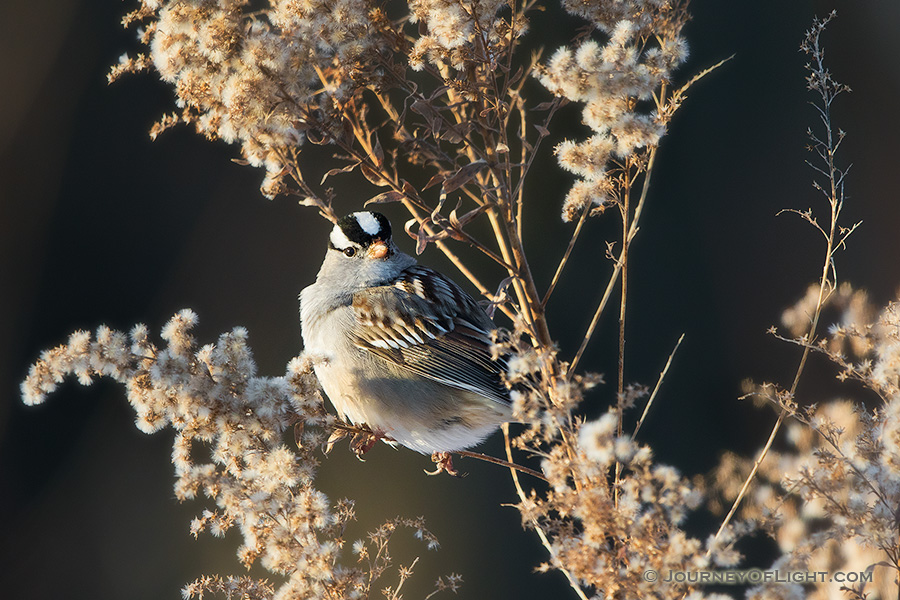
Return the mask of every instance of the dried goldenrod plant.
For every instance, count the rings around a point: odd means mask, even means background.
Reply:
[[[744,522],[754,521],[776,541],[780,553],[771,566],[783,572],[842,573],[864,574],[837,584],[825,578],[808,581],[805,588],[795,581],[788,585],[769,584],[752,589],[751,598],[896,598],[900,571],[900,539],[897,524],[897,507],[900,503],[900,477],[897,472],[900,431],[896,415],[900,388],[900,305],[895,301],[880,309],[870,303],[866,295],[844,282],[829,294],[825,303],[820,305],[818,285],[811,286],[806,295],[783,314],[782,323],[792,337],[779,337],[814,353],[824,355],[839,367],[837,378],[862,384],[876,399],[874,403],[841,399],[801,406],[784,390],[773,384],[752,385],[749,394],[770,404],[786,415],[783,448],[771,451],[762,463],[728,453],[712,476],[713,502],[734,501],[750,473],[756,468],[754,492],[746,497],[740,514]],[[837,316],[827,335],[811,344],[805,338],[812,309],[818,308]]]
[[[817,469],[858,468],[860,502],[886,510],[896,493],[868,480],[876,475],[853,461],[883,459],[889,444],[882,439],[890,411],[869,417],[866,452],[845,451],[836,429],[822,424],[814,411],[798,411],[794,398],[807,356],[820,347],[816,335],[821,310],[835,295],[834,255],[852,231],[839,228],[843,175],[832,160],[843,135],[831,130],[830,104],[841,89],[822,66],[818,37],[826,21],[817,21],[806,46],[818,64],[811,69],[810,88],[823,94],[820,109],[827,136],[812,142],[828,166],[816,167],[828,182],[820,186],[831,204],[830,226],[820,226],[812,213],[800,213],[825,235],[828,250],[810,321],[796,340],[804,350],[792,388],[773,394],[782,413],[764,451],[748,470],[734,462],[746,483],[722,487],[734,507],[717,534],[701,539],[683,529],[687,515],[703,505],[701,491],[636,439],[637,428],[626,432],[624,413],[639,403],[650,406],[669,364],[653,390],[626,382],[624,354],[630,247],[638,233],[660,141],[690,85],[710,69],[677,86],[673,74],[688,56],[682,30],[689,17],[683,0],[562,0],[562,7],[584,23],[569,43],[544,59],[524,46],[538,0],[415,0],[399,5],[363,0],[144,0],[123,21],[137,30],[145,52],[122,58],[109,77],[151,69],[175,89],[177,109],[154,125],[151,136],[183,123],[208,138],[237,146],[243,162],[266,171],[260,189],[266,197],[288,196],[335,222],[334,193],[325,183],[341,176],[369,186],[359,204],[400,203],[409,214],[404,228],[420,252],[433,243],[505,320],[494,341],[495,355],[506,357],[515,418],[525,426],[507,435],[507,459],[512,464],[514,448],[540,460],[540,478],[528,478],[510,469],[524,526],[535,532],[548,553],[540,569],[561,571],[576,598],[702,598],[707,592],[695,581],[664,580],[667,572],[735,567],[741,559],[734,542],[755,523],[729,523],[742,498],[767,470],[766,455],[784,420],[793,416],[824,440],[798,448],[821,459],[825,445],[839,451]],[[392,519],[346,550],[345,527],[354,517],[354,502],[330,500],[314,486],[319,451],[338,422],[326,412],[307,358],[291,360],[283,377],[258,377],[243,329],[223,334],[215,344],[199,346],[190,333],[197,315],[183,310],[161,331],[165,346],[158,348],[142,325],[127,334],[106,329],[71,334],[68,343],[44,353],[21,387],[26,403],[40,403],[69,374],[85,385],[101,375],[124,384],[142,432],[170,426],[176,431],[173,459],[178,499],[206,496],[216,504],[193,521],[191,533],[241,531],[239,558],[245,567],[259,563],[276,581],[209,575],[184,588],[186,598],[212,593],[245,598],[370,598],[393,563],[387,544],[396,529],[409,528],[431,548],[438,544],[420,519]],[[562,221],[573,222],[571,236],[546,290],[539,289],[523,243],[530,168],[546,147],[558,111],[565,103],[579,106],[588,137],[560,142],[552,149],[561,167],[577,176],[571,188],[559,198]],[[609,279],[579,348],[558,348],[545,310],[588,218],[615,217],[621,225],[617,239],[608,240]],[[591,422],[579,416],[584,393],[604,379],[581,368],[581,359],[616,291],[618,358],[609,410]],[[829,483],[798,467],[787,490],[800,490],[804,501],[835,498]],[[316,182],[307,161],[309,144],[330,148],[337,165]],[[477,252],[497,266],[491,278],[469,269],[466,258]],[[874,525],[846,521],[836,540],[873,534]],[[896,528],[875,544],[897,566]],[[381,591],[397,599],[415,563],[398,569],[396,584]],[[847,374],[867,381],[878,369],[846,361]],[[462,580],[453,574],[439,579],[435,592],[456,591]],[[819,539],[813,532],[784,550],[791,557]],[[537,80],[545,90],[528,98],[526,83]],[[285,444],[284,433],[294,427],[297,444]]]
[[[774,335],[801,348],[801,358],[790,388],[773,384],[749,385],[748,395],[775,406],[780,413],[767,442],[755,461],[728,454],[715,475],[713,489],[732,505],[722,525],[726,525],[744,500],[743,520],[760,524],[777,543],[781,553],[772,568],[787,571],[861,574],[841,585],[827,578],[799,583],[761,585],[749,591],[750,598],[888,598],[900,595],[900,529],[898,523],[900,500],[900,473],[897,469],[898,422],[894,416],[900,404],[900,317],[896,301],[879,310],[868,301],[866,294],[838,281],[834,258],[860,223],[845,228],[839,221],[845,198],[844,184],[848,168],[839,167],[837,154],[845,133],[833,126],[831,111],[834,100],[850,88],[836,81],[825,66],[821,35],[836,13],[814,21],[800,49],[809,56],[807,87],[817,98],[813,103],[820,121],[808,133],[813,159],[807,162],[816,174],[812,186],[825,197],[829,211],[825,226],[813,210],[792,210],[822,234],[826,248],[821,278],[781,317],[788,337],[771,328]],[[814,353],[823,354],[839,367],[838,379],[859,381],[878,398],[874,406],[840,399],[821,404],[800,401],[797,389],[808,358]],[[823,337],[818,324],[825,311],[833,311],[837,320]],[[785,422],[787,448],[775,452],[772,445]],[[746,493],[755,484],[752,500]]]
[[[181,501],[203,496],[215,501],[216,510],[205,510],[190,525],[194,537],[206,530],[217,537],[236,527],[244,538],[237,555],[246,568],[258,561],[267,570],[284,578],[278,586],[248,577],[202,577],[184,588],[184,597],[200,597],[206,591],[251,598],[329,598],[366,597],[392,561],[386,545],[396,528],[409,528],[432,549],[439,544],[420,519],[397,519],[389,521],[352,546],[359,562],[348,567],[338,563],[346,524],[354,518],[354,503],[346,499],[333,503],[314,486],[320,452],[333,417],[324,412],[310,363],[301,357],[291,361],[282,377],[258,377],[245,330],[240,327],[219,337],[217,343],[198,346],[191,332],[198,318],[191,310],[182,310],[162,329],[163,348],[151,341],[147,328],[139,324],[127,334],[101,326],[94,335],[81,330],[70,335],[68,343],[43,353],[22,386],[26,403],[38,404],[70,373],[87,386],[95,376],[106,376],[126,386],[128,400],[137,413],[136,426],[148,434],[170,425],[176,432],[172,456],[176,476],[175,495]],[[285,445],[282,434],[294,426],[298,433],[295,447]],[[209,448],[204,461],[197,461],[194,449],[198,444]],[[446,588],[458,585],[456,576],[451,576]],[[401,569],[398,588],[409,574]]]

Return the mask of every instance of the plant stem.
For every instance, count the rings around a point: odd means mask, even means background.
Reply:
[[[626,186],[624,190],[621,208],[622,218],[622,249],[619,259],[621,266],[621,286],[619,316],[619,328],[617,374],[617,437],[621,437],[623,433],[623,412],[625,345],[625,334],[628,282],[629,230],[630,196],[631,189],[630,166],[626,166],[625,178]],[[614,503],[618,508],[619,484],[622,467],[621,463],[616,459],[614,478]]]
[[[587,203],[580,217],[563,257],[560,262],[556,270],[549,286],[541,302],[542,309],[545,308],[550,296],[554,290],[558,282],[562,272],[569,258],[589,213],[592,207],[591,203]]]
[[[812,104],[818,111],[826,132],[826,140],[822,141],[810,132],[813,147],[826,162],[827,171],[811,166],[829,179],[829,189],[827,193],[814,179],[814,186],[827,194],[830,207],[830,228],[827,235],[810,216],[806,218],[825,235],[827,242],[824,262],[819,282],[819,290],[813,317],[808,331],[803,340],[804,349],[788,394],[789,401],[793,401],[810,352],[815,342],[818,324],[824,303],[835,287],[835,274],[833,260],[836,249],[845,237],[837,244],[838,221],[843,203],[842,181],[844,173],[835,166],[834,156],[842,137],[841,133],[835,142],[830,115],[830,106],[836,95],[845,89],[831,79],[823,63],[823,55],[818,42],[820,33],[830,18],[822,22],[815,34],[812,48],[805,51],[814,55],[816,66],[807,68],[817,77],[807,80],[817,82],[808,86],[821,94],[822,105]],[[769,451],[786,417],[791,411],[784,405],[767,440],[729,511],[716,534],[715,539],[719,537],[730,522]],[[706,554],[711,554],[711,547]]]
[[[553,566],[561,571],[567,579],[569,584],[580,600],[588,600],[578,581],[570,571],[566,569],[562,564]],[[546,533],[541,526],[537,519],[532,518],[531,523],[541,542],[552,558],[555,553],[548,537]],[[510,469],[515,489],[521,503],[526,504],[528,500],[519,480],[517,471],[514,469]],[[506,453],[509,462],[513,463],[509,433],[509,428],[508,424],[503,424],[502,428],[504,435]]]
[[[672,363],[674,357],[684,338],[685,333],[682,333],[668,359],[648,400],[631,436],[632,441],[635,439],[648,413],[651,406]]]
[[[548,480],[539,472],[515,463],[511,460],[505,460],[481,453],[462,450],[453,452],[459,456],[471,458],[506,467],[510,469],[524,473],[548,483]]]
[[[618,279],[622,266],[622,254],[616,260],[606,288],[583,339],[582,343],[567,370],[567,378],[573,375],[594,332],[605,307]],[[638,232],[638,225],[648,191],[657,150],[654,146],[650,152],[650,157],[646,167],[641,195],[634,213],[626,238],[630,242]]]

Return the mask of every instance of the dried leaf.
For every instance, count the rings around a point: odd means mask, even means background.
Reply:
[[[508,85],[512,86],[523,77],[524,71],[523,67],[520,65],[516,71],[513,75],[509,77],[508,81]]]
[[[446,178],[444,174],[439,173],[434,175],[423,188],[424,191],[438,184],[443,182]]]
[[[312,129],[307,132],[307,140],[311,143],[317,145],[326,145],[331,143],[331,138]]]
[[[426,101],[421,99],[417,99],[409,106],[413,111],[419,114],[427,119],[434,114],[434,110],[432,106]]]
[[[463,140],[464,136],[459,133],[457,129],[454,127],[452,128],[448,128],[440,135],[440,139],[448,142],[452,144],[456,144]]]
[[[556,99],[551,101],[543,102],[530,109],[533,111],[545,111],[550,109],[557,103]]]
[[[297,447],[302,449],[303,447],[302,439],[305,427],[305,421],[299,419],[294,425],[293,431],[294,433],[294,440]]]
[[[450,89],[450,87],[446,85],[443,85],[436,88],[428,98],[429,102],[432,102],[441,95],[447,93]]]
[[[350,434],[345,429],[334,429],[325,444],[324,453],[327,454],[331,451],[336,443]]]
[[[377,195],[371,198],[364,203],[365,207],[371,204],[381,204],[393,202],[402,201],[406,196],[402,193],[394,190],[390,190]]]
[[[457,211],[458,207],[452,211],[449,216],[450,222],[454,228],[461,230],[470,222],[487,210],[487,205],[484,204],[464,214],[460,217],[457,216]]]
[[[485,308],[485,311],[492,320],[493,318],[497,307],[509,300],[509,296],[507,290],[515,279],[515,276],[510,276],[501,281],[494,296],[494,299],[489,302]]]
[[[428,124],[434,137],[438,137],[443,124],[440,116],[429,102],[419,99],[414,101],[410,107],[413,111],[424,117]]]
[[[401,186],[404,193],[407,197],[414,199],[418,198],[418,194],[415,188],[407,181],[401,178]]]
[[[346,173],[351,171],[361,164],[357,162],[345,166],[340,168],[335,168],[330,170],[324,174],[322,179],[320,185],[324,184],[327,179],[332,176],[341,173]]]
[[[373,149],[373,158],[377,167],[381,168],[384,164],[384,153],[383,148],[378,137],[377,133],[373,133],[374,140]]]
[[[404,224],[404,229],[410,237],[416,240],[416,253],[417,255],[421,254],[427,244],[427,237],[421,224],[415,233],[412,229],[417,223],[416,219],[410,219]]]
[[[374,185],[382,187],[389,185],[389,182],[384,178],[379,173],[366,163],[361,163],[360,166],[361,171],[368,181]]]
[[[417,235],[416,250],[415,248],[416,255],[421,255],[424,251],[427,245],[428,239],[427,235],[425,234],[424,230],[421,226]]]
[[[447,194],[459,188],[464,185],[474,177],[480,171],[488,165],[484,160],[478,160],[463,167],[450,177],[445,180],[442,187],[442,193]]]

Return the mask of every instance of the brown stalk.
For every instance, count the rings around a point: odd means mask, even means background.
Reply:
[[[566,250],[551,280],[551,282],[541,302],[541,307],[545,308],[547,303],[559,280],[561,274],[569,258],[589,213],[590,213],[592,206],[590,203],[586,203],[577,223],[574,231],[567,246]]]
[[[567,377],[571,377],[574,373],[593,334],[617,281],[622,268],[622,253],[615,261],[607,286],[587,330],[580,346],[567,370]],[[629,242],[634,238],[639,229],[638,224],[645,202],[658,148],[654,146],[650,152],[650,156],[644,174],[644,180],[641,194],[627,233],[626,238]]]
[[[628,174],[631,168],[631,160],[626,167],[625,180],[625,187],[623,192],[621,208],[622,224],[622,250],[618,260],[621,267],[621,284],[619,314],[617,377],[617,437],[621,437],[623,433],[623,409],[622,405],[624,390],[625,338],[626,310],[628,286],[628,262],[630,243],[628,234],[629,230],[630,198],[632,181]],[[620,462],[616,459],[614,478],[614,504],[618,507],[619,484],[622,466]]]
[[[829,190],[825,190],[814,181],[814,186],[827,196],[830,207],[830,227],[827,234],[821,227],[813,223],[826,237],[826,252],[819,283],[819,289],[816,305],[809,329],[803,339],[804,348],[788,394],[789,400],[794,398],[811,349],[815,343],[818,325],[823,306],[835,288],[834,254],[847,236],[838,239],[838,221],[843,203],[843,192],[842,185],[844,172],[835,165],[834,155],[844,135],[840,131],[835,141],[830,115],[830,106],[835,97],[846,88],[822,76],[828,73],[823,63],[823,53],[819,46],[819,36],[831,17],[821,22],[816,21],[817,30],[814,34],[812,47],[807,48],[807,52],[812,54],[816,63],[815,67],[808,66],[809,70],[820,75],[817,86],[809,88],[820,93],[823,105],[812,104],[818,111],[826,132],[826,139],[822,140],[810,133],[814,148],[826,162],[826,171],[810,164],[815,170],[828,178]],[[714,539],[718,539],[733,517],[768,453],[785,419],[790,413],[787,407],[783,407],[765,444],[743,484],[731,508],[717,531]],[[812,29],[807,39],[813,34]]]
[[[588,600],[577,579],[570,571],[561,565],[553,565],[564,574],[570,586],[577,595],[580,600]],[[554,555],[553,547],[546,533],[539,522],[534,517],[531,521],[531,525],[550,556]],[[523,505],[527,503],[528,499],[522,487],[516,470],[512,469],[510,471],[516,491],[520,501]],[[513,462],[509,433],[509,429],[508,424],[504,424],[502,428],[504,435],[506,453],[509,462]]]
[[[506,467],[512,470],[524,473],[548,483],[549,483],[542,473],[515,463],[511,459],[505,460],[490,456],[485,454],[462,450],[453,452],[459,456],[477,459],[486,462]]]

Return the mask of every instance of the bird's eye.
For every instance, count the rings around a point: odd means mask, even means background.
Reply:
[[[356,249],[353,247],[348,247],[343,250],[344,255],[348,257],[353,257],[356,253]]]

